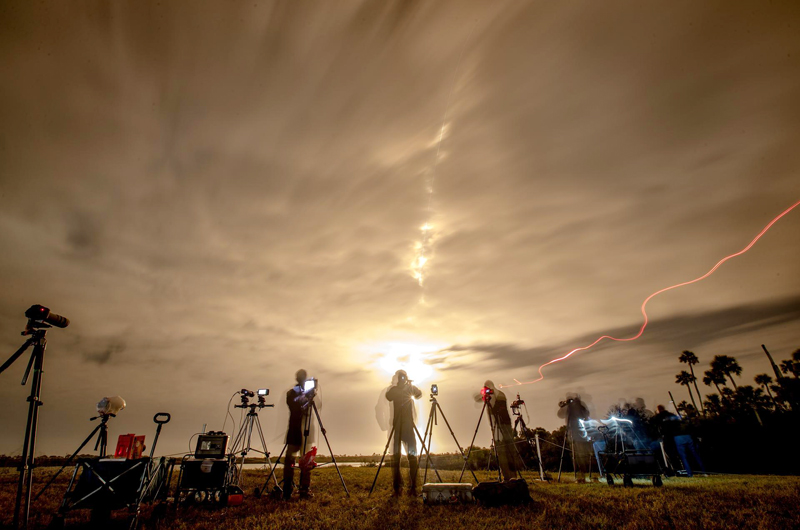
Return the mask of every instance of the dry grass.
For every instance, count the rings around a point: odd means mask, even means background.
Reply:
[[[633,488],[600,484],[566,484],[530,483],[534,504],[525,507],[487,508],[476,506],[424,506],[418,498],[391,498],[390,493],[390,470],[383,469],[374,495],[366,496],[375,472],[375,468],[342,468],[351,495],[346,498],[334,468],[325,467],[314,472],[313,490],[317,496],[312,500],[284,502],[247,496],[242,506],[227,508],[186,507],[170,510],[163,520],[150,519],[145,510],[144,528],[238,530],[282,528],[293,529],[445,529],[618,528],[642,529],[653,528],[754,528],[765,529],[800,528],[800,477],[743,476],[680,478],[665,479],[664,488],[654,488],[644,481],[638,481]],[[34,507],[34,528],[45,528],[57,508],[68,480],[65,475]],[[15,469],[2,469],[0,473],[0,523],[7,528],[11,523],[16,480]],[[88,514],[85,510],[68,513],[67,528],[78,528],[86,525]],[[245,475],[245,491],[250,494],[263,480],[264,475],[256,470]],[[37,470],[37,482],[41,484],[53,470]],[[124,529],[125,512],[115,513],[115,524]],[[443,480],[455,480],[457,473],[443,472]]]

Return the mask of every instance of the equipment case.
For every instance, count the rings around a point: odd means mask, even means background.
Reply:
[[[423,503],[428,504],[443,504],[470,503],[474,502],[471,483],[425,483],[422,488],[422,493]]]

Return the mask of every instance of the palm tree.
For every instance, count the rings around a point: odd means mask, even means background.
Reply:
[[[745,386],[738,387],[735,398],[741,408],[749,407],[753,410],[756,419],[760,425],[764,425],[757,409],[765,407],[765,397],[760,388],[755,388],[750,385],[743,385]]]
[[[685,349],[679,357],[679,361],[682,363],[685,363],[689,365],[691,375],[694,379],[693,381],[696,393],[700,402],[702,402],[702,397],[699,391],[697,384],[697,379],[693,371],[693,365],[698,364],[699,360],[696,355],[692,352]],[[705,416],[705,411],[703,408],[703,413]]]
[[[714,414],[720,414],[722,410],[723,405],[719,395],[715,394],[710,394],[706,396],[706,400],[703,404],[705,409]]]
[[[690,398],[695,409],[697,409],[697,406],[690,385],[697,380],[693,375],[685,371],[681,371],[676,377],[676,383],[687,387],[687,389],[689,392]]]
[[[732,375],[740,376],[742,372],[742,368],[734,358],[726,355],[716,355],[711,363],[711,368],[729,377],[733,387],[735,390],[736,385]]]
[[[712,369],[705,371],[704,375],[703,382],[706,386],[710,386],[713,384],[716,388],[721,397],[722,396],[722,392],[719,385],[726,385],[726,380],[724,374]]]
[[[775,407],[778,408],[779,406],[772,393],[769,385],[773,382],[773,378],[767,374],[760,374],[755,376],[754,380],[756,383],[764,388],[772,401]]]
[[[797,379],[800,375],[800,362],[790,359],[786,360],[783,360],[780,365],[780,368],[783,373],[787,375],[791,373]],[[794,353],[797,354],[797,352]]]

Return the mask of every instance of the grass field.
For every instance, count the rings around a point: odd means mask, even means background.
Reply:
[[[242,505],[229,508],[183,507],[168,512],[163,519],[150,518],[149,508],[145,510],[143,528],[200,530],[298,529],[442,529],[623,528],[636,529],[659,528],[752,528],[767,529],[800,528],[800,477],[724,476],[665,479],[663,488],[653,488],[648,481],[637,481],[632,489],[602,483],[582,484],[529,483],[534,503],[525,507],[487,508],[476,506],[424,506],[419,498],[390,496],[390,469],[382,469],[375,494],[367,496],[376,468],[342,468],[351,496],[345,496],[334,468],[326,467],[315,471],[312,489],[316,496],[313,500],[285,502],[251,496],[253,490],[266,476],[257,470],[245,474],[245,500]],[[66,473],[33,508],[32,528],[45,528],[56,511],[68,479]],[[17,474],[13,468],[0,469],[0,525],[11,526]],[[67,528],[86,527],[88,510],[68,513]],[[112,527],[125,528],[125,510],[116,512]],[[36,483],[42,484],[55,469],[37,469]],[[444,481],[454,480],[459,473],[442,472]]]

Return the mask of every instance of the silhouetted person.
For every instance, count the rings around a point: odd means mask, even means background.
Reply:
[[[400,471],[400,464],[402,453],[401,445],[405,447],[409,465],[409,495],[416,495],[417,479],[419,464],[417,452],[415,429],[415,409],[414,400],[422,397],[422,392],[412,384],[404,370],[398,370],[394,377],[396,383],[386,391],[386,399],[393,404],[393,416],[392,423],[394,431],[393,436],[393,489],[395,495],[399,495],[402,487],[402,479]]]
[[[311,402],[316,394],[316,388],[305,392],[303,388],[307,377],[307,372],[302,369],[296,372],[296,384],[287,393],[286,400],[289,410],[289,421],[286,439],[286,452],[284,464],[283,483],[283,498],[287,500],[291,498],[293,487],[295,455],[300,451],[304,444],[304,428],[308,420],[308,416],[313,413]],[[300,479],[299,492],[301,498],[308,498],[312,496],[310,492],[311,473],[312,465],[304,465],[301,461],[300,470]]]
[[[476,401],[482,400],[486,403],[492,421],[493,433],[499,465],[504,482],[517,478],[514,453],[515,438],[511,420],[507,406],[507,399],[504,393],[495,387],[491,380],[486,380],[481,394],[476,396]]]
[[[566,420],[566,426],[568,434],[572,442],[574,467],[579,482],[584,481],[586,472],[588,472],[591,461],[591,444],[583,439],[579,420],[589,420],[589,411],[578,395],[568,394],[567,399],[559,404],[558,417]]]
[[[705,472],[704,465],[697,450],[696,444],[688,430],[688,425],[684,422],[678,416],[667,411],[663,405],[658,405],[656,414],[653,419],[662,435],[666,444],[668,439],[672,441],[683,465],[688,477],[692,477],[693,473],[688,458],[691,455],[702,472]]]

